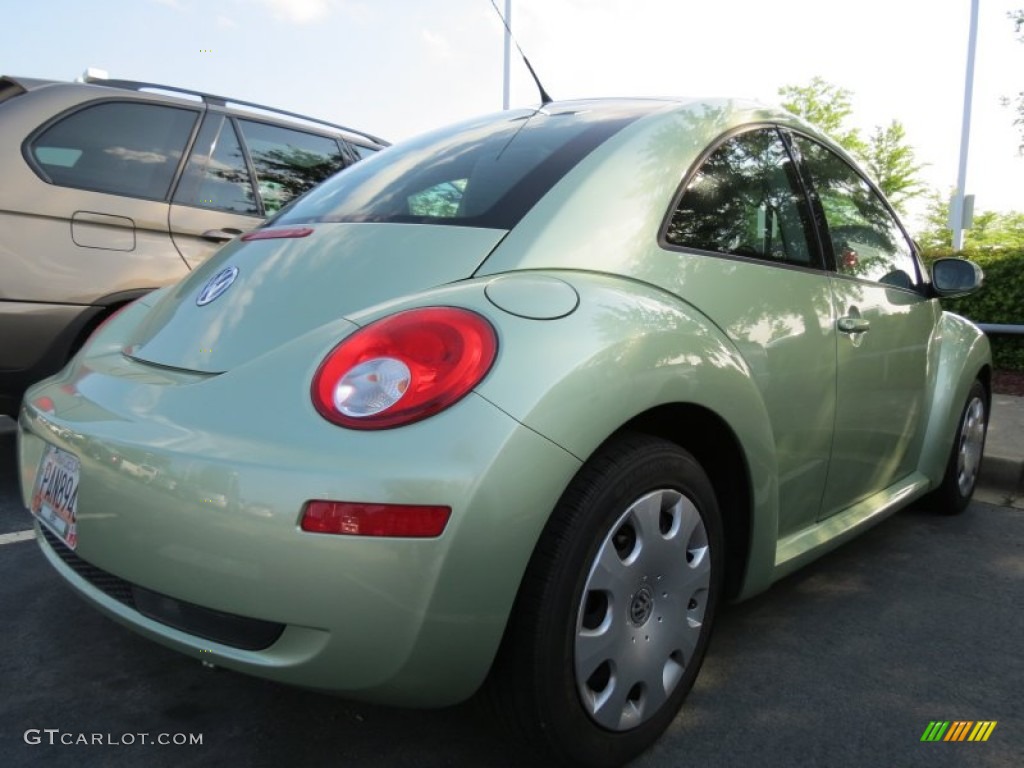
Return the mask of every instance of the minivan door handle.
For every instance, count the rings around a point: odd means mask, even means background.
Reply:
[[[233,239],[242,233],[242,230],[233,228],[224,228],[220,229],[211,229],[202,233],[201,238],[215,242],[226,242]]]
[[[838,323],[838,330],[844,333],[851,334],[866,332],[870,329],[870,321],[860,317],[849,316],[839,318]]]

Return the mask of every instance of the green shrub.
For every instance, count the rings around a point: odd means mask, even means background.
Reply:
[[[955,254],[949,249],[931,249],[922,254],[927,265],[939,257],[957,255],[970,259],[979,265],[985,273],[985,280],[982,288],[973,295],[957,299],[943,299],[941,303],[944,308],[979,323],[990,323],[1024,325],[1024,250],[1019,249],[1003,249],[969,250]],[[995,368],[1002,370],[1024,371],[1024,336],[992,335],[991,340]]]

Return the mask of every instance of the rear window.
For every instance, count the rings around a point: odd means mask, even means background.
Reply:
[[[595,111],[563,111],[552,114],[539,111],[510,113],[502,119],[484,118],[405,142],[358,163],[320,185],[273,220],[275,224],[327,222],[368,222],[433,223],[502,229],[510,229],[561,178],[598,145],[650,109],[649,105],[627,105]]]

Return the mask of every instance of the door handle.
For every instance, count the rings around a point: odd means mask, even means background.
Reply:
[[[242,230],[231,228],[223,228],[221,229],[211,229],[202,233],[201,238],[215,242],[226,242],[241,234]]]
[[[838,323],[838,327],[839,331],[849,334],[863,333],[870,329],[870,321],[859,317],[854,317],[849,316],[839,318]]]

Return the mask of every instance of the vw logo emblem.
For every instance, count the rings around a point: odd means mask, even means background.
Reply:
[[[204,306],[215,300],[225,292],[232,284],[236,278],[239,272],[238,268],[234,266],[230,266],[221,270],[215,275],[205,284],[196,300],[197,306]]]
[[[643,626],[648,620],[653,612],[654,606],[654,595],[648,587],[644,586],[638,592],[633,595],[629,608],[629,620],[637,627]]]

